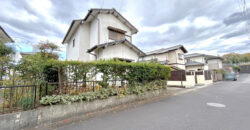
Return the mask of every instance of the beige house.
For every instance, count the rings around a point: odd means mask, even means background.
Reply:
[[[222,60],[224,59],[218,56],[215,56],[203,54],[198,53],[195,53],[191,54],[185,55],[186,68],[187,71],[191,71],[208,70],[218,70],[222,69]]]
[[[10,42],[14,42],[14,40],[6,33],[4,29],[0,26],[0,42],[6,43]]]
[[[69,29],[62,43],[66,45],[66,60],[90,61],[102,59],[110,59],[117,58],[121,60],[132,61],[138,61],[140,56],[144,55],[144,53],[134,45],[132,43],[132,39],[133,35],[137,33],[138,31],[135,27],[118,12],[114,9],[90,9],[84,19],[74,20],[71,24]]]
[[[185,70],[185,65],[184,54],[188,52],[187,51],[183,45],[177,45],[172,47],[160,49],[152,51],[146,53],[146,55],[141,57],[141,61],[149,61],[153,60],[165,65],[169,65],[178,70]]]

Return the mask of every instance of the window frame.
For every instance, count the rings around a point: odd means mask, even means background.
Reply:
[[[184,54],[178,53],[178,59],[180,60],[184,60]]]
[[[112,30],[109,30],[109,39],[112,40],[120,40],[124,38],[125,36],[125,34],[123,33]],[[111,33],[112,33],[112,34],[111,35]]]

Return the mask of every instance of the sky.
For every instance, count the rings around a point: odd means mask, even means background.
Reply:
[[[140,31],[133,36],[133,43],[145,52],[151,51],[155,49],[165,48],[180,44],[185,46],[190,53],[201,53],[217,55],[221,55],[232,52],[241,53],[250,52],[250,0],[246,0],[246,6],[242,6],[244,0],[157,0],[0,0],[0,24],[5,30],[16,42],[17,50],[23,52],[27,52],[34,51],[32,47],[41,41],[48,40],[55,43],[60,46],[60,56],[62,60],[66,57],[65,46],[61,43],[73,19],[83,19],[90,8],[114,8],[118,11]],[[244,7],[246,11],[243,13]]]

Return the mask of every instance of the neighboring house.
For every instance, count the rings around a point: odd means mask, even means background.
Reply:
[[[0,26],[0,42],[6,43],[10,42],[14,42],[14,40],[6,33],[4,29]]]
[[[162,63],[160,64],[168,65],[172,66],[174,69],[179,70],[185,70],[185,65],[184,54],[188,52],[187,51],[183,45],[179,45],[171,47],[167,48],[164,48],[148,52],[146,55],[141,57],[141,61],[149,61],[153,60]]]
[[[144,55],[144,53],[134,45],[132,43],[132,36],[138,32],[138,30],[118,12],[114,9],[90,9],[84,19],[74,20],[71,24],[69,29],[62,43],[66,45],[66,60],[90,61],[102,59],[112,59],[117,58],[121,60],[130,61],[138,61],[140,56]]]
[[[21,52],[20,54],[22,58],[26,56],[33,55],[34,55],[38,52]]]
[[[0,25],[0,42],[5,43],[13,43],[14,41],[6,32]],[[18,55],[17,54],[13,54],[15,55],[12,55],[13,60],[17,60],[16,59]]]
[[[195,53],[191,54],[185,55],[186,66],[186,70],[188,71],[192,71],[207,70],[219,70],[223,68],[222,63],[223,58],[219,57],[220,56],[215,56],[203,54],[198,53]]]
[[[23,57],[31,55],[35,55],[37,53],[35,52],[16,52],[14,56],[13,57],[13,58],[16,63],[20,61]]]

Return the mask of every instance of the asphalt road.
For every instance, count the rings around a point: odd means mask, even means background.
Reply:
[[[220,82],[210,86],[198,90],[193,92],[187,93],[180,95],[171,97],[152,103],[141,106],[131,109],[111,114],[107,114],[97,117],[81,122],[75,123],[75,124],[58,128],[58,130],[185,130],[250,130],[250,75],[245,74],[241,75],[238,81],[230,81]]]

